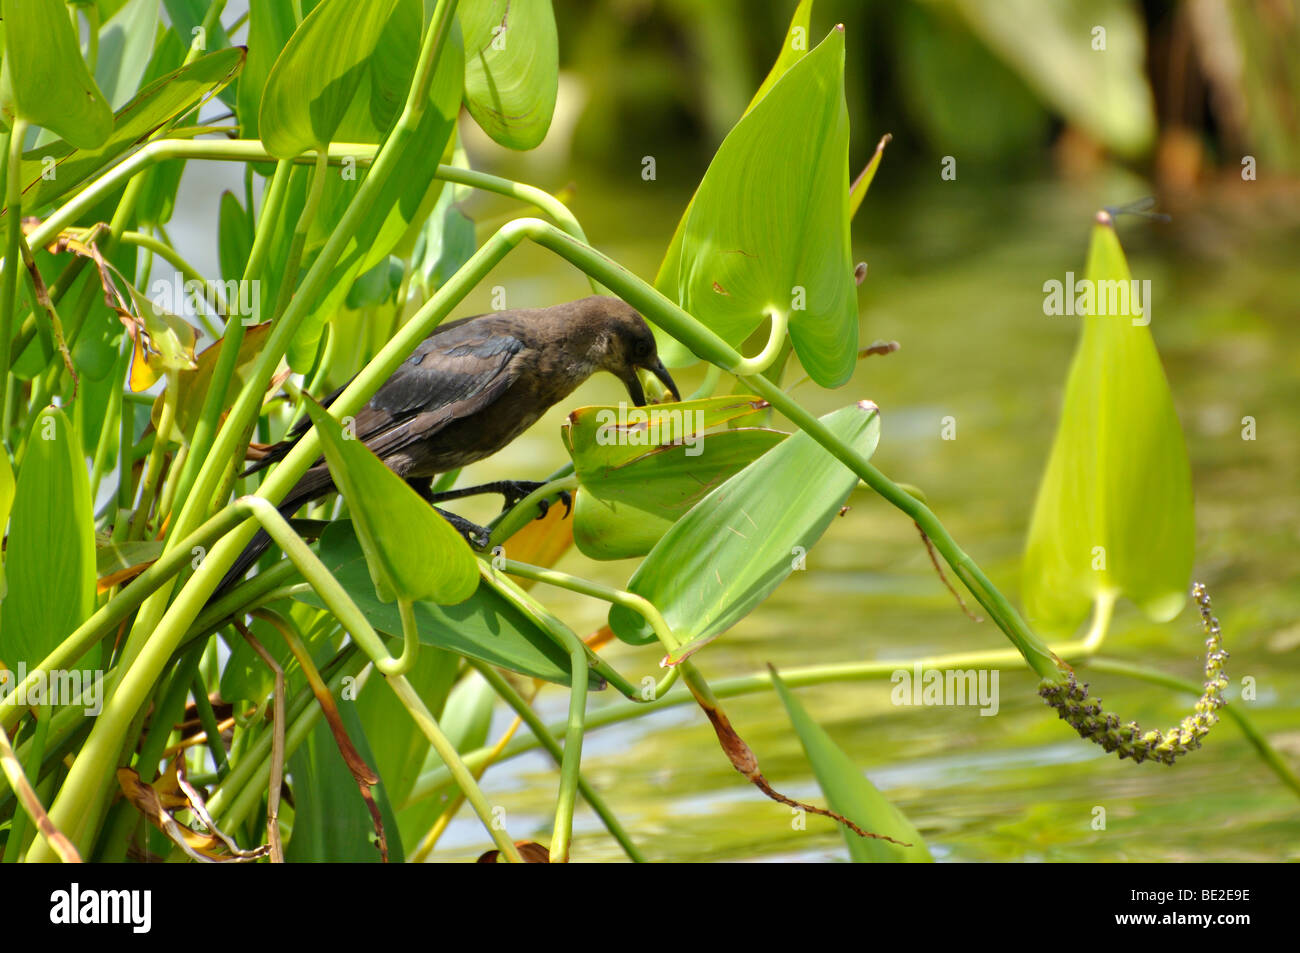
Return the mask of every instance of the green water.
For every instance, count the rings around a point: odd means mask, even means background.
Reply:
[[[855,224],[855,257],[871,265],[860,295],[863,340],[897,339],[900,352],[865,360],[851,383],[833,393],[805,383],[795,395],[819,414],[865,396],[882,407],[882,439],[874,461],[892,478],[921,486],[948,529],[1005,593],[1017,598],[1020,553],[1077,331],[1073,319],[1042,314],[1042,282],[1082,270],[1092,212],[1151,192],[1142,182],[1113,178],[1081,184],[1045,183],[1014,188],[937,183],[874,190]],[[1292,766],[1300,766],[1300,505],[1297,501],[1300,436],[1300,195],[1260,186],[1160,200],[1175,218],[1168,226],[1123,219],[1119,231],[1136,278],[1152,278],[1153,326],[1189,445],[1198,514],[1196,576],[1207,583],[1226,632],[1232,704],[1243,704]],[[939,860],[1300,860],[1300,800],[1275,777],[1232,722],[1221,722],[1202,748],[1174,767],[1121,762],[1078,738],[1039,700],[1024,668],[1002,671],[997,717],[981,717],[977,708],[894,707],[888,681],[800,689],[799,698],[842,747],[911,819]],[[761,608],[696,657],[710,679],[816,663],[896,659],[1009,646],[995,626],[966,619],[937,579],[911,522],[868,491],[859,490],[807,561]],[[582,767],[651,860],[845,860],[846,848],[834,825],[816,817],[796,831],[789,810],[765,799],[730,768],[700,711],[689,705],[590,732]],[[603,190],[583,180],[574,207],[595,245],[651,278],[684,198]],[[1101,654],[1200,682],[1203,640],[1192,610],[1159,627],[1121,603]],[[809,766],[775,696],[766,693],[724,703],[773,785],[792,796],[821,802]],[[506,808],[511,835],[547,841],[558,775],[546,757],[534,752],[487,773],[489,800]],[[543,252],[526,249],[506,260],[459,313],[486,310],[491,286],[504,286],[513,304],[542,304],[587,293],[580,275]],[[556,428],[572,406],[620,399],[620,384],[596,378],[507,452],[481,467],[485,474],[544,473],[564,460]],[[1144,683],[1080,670],[1109,708],[1148,727],[1168,727],[1189,710],[1192,698]],[[612,860],[623,856],[586,806],[579,806],[573,859]],[[575,630],[586,634],[604,622],[605,606],[555,590],[537,590]],[[445,837],[441,856],[470,857],[490,845],[466,811]],[[606,651],[616,666],[635,679],[658,671],[656,649],[615,645]],[[594,563],[573,551],[559,567],[620,585],[636,563]],[[568,697],[549,687],[537,702],[549,721],[563,720]],[[1255,702],[1239,702],[1244,675],[1258,685]],[[1257,440],[1242,440],[1240,420],[1256,419]],[[941,420],[956,418],[956,440],[940,439]],[[627,704],[605,692],[589,708]],[[688,392],[699,379],[698,370],[678,374]],[[1106,830],[1093,829],[1098,807],[1105,810]],[[488,202],[479,218],[506,209]]]

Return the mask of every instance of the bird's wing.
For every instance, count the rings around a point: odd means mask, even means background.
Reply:
[[[519,338],[507,333],[492,333],[498,329],[487,327],[464,326],[428,338],[379,390],[355,418],[355,434],[381,459],[430,437],[450,423],[470,415],[495,401],[515,380],[519,370],[514,358],[526,346]]]
[[[448,423],[469,414],[494,401],[515,379],[517,372],[510,363],[526,344],[488,315],[463,319],[442,325],[426,338],[356,415],[353,424],[355,436],[381,457],[437,432]],[[286,438],[270,448],[264,457],[252,463],[244,472],[245,477],[285,457],[312,424],[306,416],[293,427]],[[351,384],[351,380],[320,401],[327,408]]]

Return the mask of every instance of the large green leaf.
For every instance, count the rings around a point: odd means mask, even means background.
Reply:
[[[797,61],[729,134],[716,154],[693,201],[683,237],[679,277],[680,304],[734,346],[739,346],[773,310],[789,315],[791,340],[805,369],[814,381],[829,388],[845,383],[855,367],[858,331],[856,293],[850,254],[848,119],[843,90],[844,36],[837,28],[819,46]]]
[[[920,835],[902,812],[880,793],[860,769],[807,713],[774,669],[773,684],[784,705],[831,809],[848,818],[865,830],[892,838],[901,844],[873,838],[865,838],[840,825],[852,859],[858,863],[881,863],[932,862],[932,858]]]
[[[397,599],[457,604],[472,596],[479,583],[478,561],[461,535],[356,437],[344,432],[339,423],[309,397],[305,405],[321,443],[332,477],[347,501],[379,598],[386,603]]]
[[[796,9],[776,60],[744,112],[750,112],[755,105],[808,49],[811,13],[814,0],[801,0]],[[682,242],[693,202],[693,196],[677,225],[655,280],[655,287],[667,297],[680,303],[679,280]],[[655,328],[659,354],[666,365],[672,367],[685,366],[697,360],[692,353],[674,338]]]
[[[113,130],[113,114],[82,57],[66,5],[60,0],[2,0],[5,31],[4,67],[10,83],[17,115],[28,122],[49,130],[77,147],[92,148],[100,146]]]
[[[477,659],[531,677],[566,685],[570,683],[570,658],[531,617],[499,592],[488,578],[484,580],[472,597],[456,606],[441,606],[431,602],[417,602],[414,607],[421,643]],[[336,521],[321,535],[320,558],[377,630],[400,638],[402,629],[398,606],[377,599],[365,556],[350,522]],[[294,595],[295,599],[320,608],[326,607],[314,590]],[[603,678],[594,670],[589,677],[590,688],[603,688]]]
[[[279,158],[291,158],[310,150],[324,150],[333,139],[361,83],[383,30],[398,0],[375,0],[363,4],[348,0],[323,0],[293,33],[268,75],[260,103],[259,128],[268,152]]]
[[[744,618],[793,571],[820,538],[857,482],[857,476],[804,432],[794,434],[714,490],[669,529],[634,573],[628,588],[656,605],[683,646],[670,657],[680,660]],[[820,418],[839,439],[867,458],[873,453],[879,437],[878,409],[866,400]],[[639,614],[618,605],[610,609],[609,624],[619,638],[636,645],[654,640],[654,633]]]
[[[785,438],[785,433],[761,428],[713,430],[726,423],[762,411],[767,403],[756,397],[730,395],[645,408],[585,407],[571,413],[562,433],[582,489],[575,498],[574,539],[581,552],[596,559],[614,559],[645,555],[674,523],[711,490]]]
[[[244,50],[235,48],[209,54],[151,83],[117,113],[112,134],[96,148],[76,148],[66,142],[55,143],[29,151],[23,158],[20,174],[24,183],[24,208],[38,209],[75,187],[121,154],[194,107],[233,79],[242,65]],[[51,157],[56,165],[53,177],[45,174]]]
[[[1053,629],[1069,629],[1082,620],[1092,602],[1126,594],[1154,619],[1167,620],[1178,613],[1186,597],[1194,554],[1194,519],[1189,465],[1180,425],[1149,327],[1151,301],[1143,294],[1140,312],[1129,295],[1112,303],[1109,290],[1122,287],[1099,282],[1122,282],[1127,292],[1131,274],[1108,215],[1094,227],[1084,276],[1094,291],[1088,310],[1111,312],[1080,317],[1082,333],[1067,380],[1060,422],[1033,513],[1023,568],[1023,599],[1032,622]]]
[[[465,48],[465,106],[481,128],[497,143],[516,150],[533,149],[544,140],[554,112],[558,88],[558,41],[551,0],[480,0],[457,7]]]
[[[29,444],[18,474],[5,559],[7,593],[0,606],[0,633],[3,639],[0,660],[12,670],[20,663],[33,667],[89,617],[94,605],[96,560],[92,506],[86,465],[70,423],[59,408],[46,408],[35,419]],[[78,667],[95,669],[101,652],[97,644],[81,657]]]

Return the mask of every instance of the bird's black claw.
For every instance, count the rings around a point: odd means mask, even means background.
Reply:
[[[541,481],[502,481],[499,486],[505,501],[504,509],[509,509],[518,503],[530,494],[544,485]]]
[[[572,494],[566,490],[561,490],[556,494],[556,498],[564,505],[566,519],[572,514]],[[538,512],[536,519],[544,519],[549,512],[550,502],[548,499],[542,499],[537,502]]]

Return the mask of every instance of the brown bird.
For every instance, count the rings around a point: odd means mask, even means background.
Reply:
[[[630,306],[614,297],[594,296],[547,308],[508,310],[466,318],[439,326],[376,392],[353,420],[354,435],[431,503],[483,493],[502,493],[508,507],[542,484],[525,481],[504,481],[434,494],[430,488],[431,477],[479,461],[503,448],[598,370],[620,377],[637,407],[646,401],[636,370],[643,369],[656,376],[678,400],[678,389],[658,356],[654,338],[644,319]],[[323,457],[308,470],[278,507],[286,515],[336,489]],[[241,577],[269,544],[269,538],[259,532],[222,581],[219,592]],[[285,440],[271,447],[245,474],[253,473],[283,458],[311,426],[304,418]],[[438,510],[476,546],[486,546],[487,532],[466,519]],[[343,391],[342,387],[322,402],[327,406]]]

